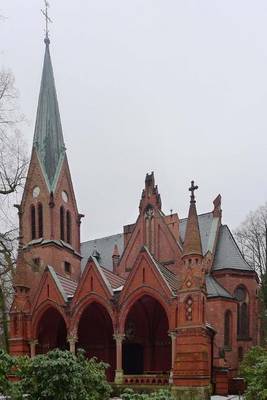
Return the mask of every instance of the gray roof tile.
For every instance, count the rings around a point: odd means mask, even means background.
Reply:
[[[123,242],[123,233],[114,235],[81,243],[81,253],[83,258],[81,262],[81,270],[83,271],[90,256],[97,250],[101,257],[98,260],[100,266],[104,267],[112,271],[112,256],[115,244],[117,244],[119,251],[120,255],[122,255],[124,243]]]
[[[198,215],[198,220],[200,232],[202,247],[203,254],[205,255],[209,248],[210,234],[212,231],[213,214],[211,211],[210,213],[206,213],[204,214]],[[180,220],[179,230],[181,239],[183,243],[184,241],[185,235],[187,222],[187,218]]]
[[[213,271],[224,269],[233,269],[238,270],[253,271],[253,270],[244,259],[227,225],[221,225],[217,244],[213,266]]]
[[[224,288],[220,285],[216,279],[210,275],[207,275],[206,278],[206,284],[207,294],[208,298],[218,297],[222,297],[230,299],[234,299],[233,298],[229,292]]]

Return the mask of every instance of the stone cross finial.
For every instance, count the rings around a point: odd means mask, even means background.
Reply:
[[[49,44],[50,42],[48,34],[49,34],[48,25],[48,23],[52,23],[52,21],[48,14],[48,12],[49,4],[47,0],[44,0],[45,6],[45,10],[41,9],[41,11],[45,18],[46,22],[46,30],[45,28],[46,35],[44,40],[45,42],[45,44]]]
[[[195,202],[195,198],[194,191],[198,189],[198,186],[196,185],[194,185],[194,181],[192,179],[191,183],[191,187],[190,185],[189,191],[191,192],[191,203],[194,203]]]

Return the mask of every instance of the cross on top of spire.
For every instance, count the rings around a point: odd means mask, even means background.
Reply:
[[[45,6],[45,10],[41,9],[41,11],[45,18],[46,24],[45,33],[46,33],[44,41],[46,45],[48,45],[50,44],[49,33],[48,27],[48,23],[52,23],[52,21],[48,14],[48,9],[50,5],[49,4],[47,0],[44,0]]]
[[[191,185],[188,190],[191,192],[191,203],[195,203],[195,196],[194,191],[198,189],[198,186],[194,184],[194,182],[192,179],[191,184]]]

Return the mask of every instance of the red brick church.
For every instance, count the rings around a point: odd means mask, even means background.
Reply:
[[[197,215],[194,181],[190,187],[190,199],[188,217],[181,220],[176,212],[166,216],[162,210],[161,198],[153,173],[146,175],[136,221],[123,227],[123,233],[80,243],[80,224],[83,216],[78,210],[65,148],[49,48],[49,39],[46,37],[44,62],[30,165],[21,203],[18,207],[20,235],[16,275],[14,281],[15,296],[10,313],[10,353],[15,354],[27,354],[33,356],[57,347],[75,352],[77,348],[84,348],[88,357],[95,356],[111,365],[107,372],[108,379],[119,385],[159,386],[170,385],[177,398],[188,390],[198,398],[206,398],[210,385],[215,382],[217,392],[227,391],[227,382],[237,375],[239,364],[248,348],[258,343],[259,321],[257,297],[258,283],[256,274],[245,261],[227,225],[222,223],[221,196],[216,197],[209,212]],[[182,189],[186,197],[187,189]]]

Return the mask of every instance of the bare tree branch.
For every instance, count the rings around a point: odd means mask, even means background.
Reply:
[[[24,120],[24,116],[20,113],[18,105],[18,92],[14,84],[14,75],[9,71],[2,70],[0,73],[0,321],[6,321],[6,316],[12,300],[13,294],[12,280],[16,265],[16,255],[18,231],[17,227],[12,220],[12,212],[14,201],[18,193],[24,184],[28,162],[26,156],[25,145],[18,130],[19,124]],[[7,328],[0,323],[0,345],[8,343],[7,336]]]

